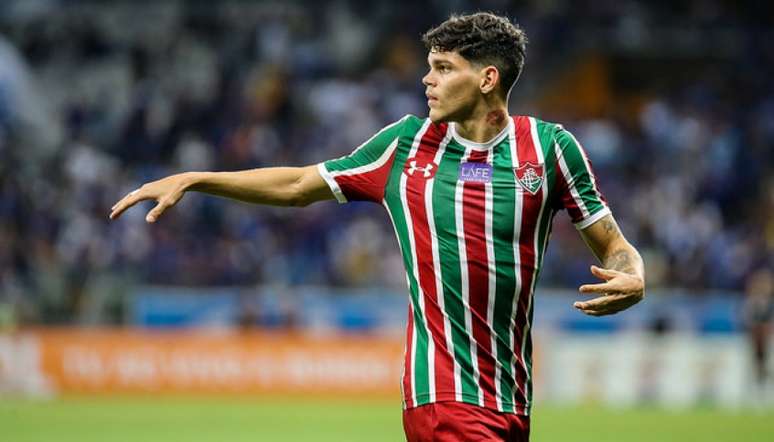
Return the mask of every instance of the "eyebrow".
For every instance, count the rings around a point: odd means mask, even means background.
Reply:
[[[432,60],[432,61],[428,58],[427,62],[429,66],[436,65],[445,64],[449,64],[449,65],[453,64],[450,60],[442,59],[436,59]]]

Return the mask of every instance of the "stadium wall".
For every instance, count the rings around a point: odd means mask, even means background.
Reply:
[[[191,331],[98,330],[41,329],[0,336],[0,391],[34,394],[145,393],[305,394],[344,394],[397,395],[403,350],[401,342],[392,338],[343,336],[318,338],[283,333]]]
[[[310,395],[398,396],[403,352],[402,339],[396,336],[358,336],[332,335],[321,337],[283,333],[201,331],[95,330],[40,329],[0,335],[0,393],[40,396],[60,394],[191,394],[268,395],[287,394]],[[744,406],[756,398],[750,380],[752,371],[745,336],[740,334],[707,336],[676,333],[662,336],[640,333],[556,333],[543,331],[535,343],[535,388],[537,401],[560,403],[598,403],[617,406],[650,404],[677,407],[708,405],[733,408]]]

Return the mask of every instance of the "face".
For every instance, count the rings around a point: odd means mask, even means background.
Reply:
[[[475,105],[481,97],[481,90],[482,72],[456,52],[439,52],[431,51],[428,56],[429,72],[423,77],[422,81],[426,88],[426,94],[428,98],[429,114],[430,119],[435,123],[446,121],[460,121],[470,114]]]

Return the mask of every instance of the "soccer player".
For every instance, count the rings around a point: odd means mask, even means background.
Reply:
[[[753,358],[754,380],[752,397],[756,406],[765,406],[769,392],[769,382],[768,363],[771,334],[774,329],[774,273],[766,268],[753,272],[746,281],[746,298],[743,307],[743,317],[748,332]]]
[[[573,307],[593,317],[619,312],[643,299],[644,273],[642,258],[621,233],[598,187],[587,156],[578,141],[564,127],[528,116],[508,116],[508,94],[521,73],[525,57],[526,35],[506,18],[487,13],[454,16],[422,36],[428,52],[429,71],[422,80],[428,100],[429,118],[408,115],[384,128],[346,156],[303,168],[266,168],[234,172],[193,172],[174,175],[146,184],[124,197],[112,208],[111,219],[141,200],[158,201],[145,220],[155,222],[163,212],[177,203],[186,191],[198,191],[260,204],[302,206],[325,199],[372,201],[384,207],[395,228],[407,274],[409,301],[404,374],[402,381],[404,430],[409,441],[528,441],[533,394],[531,378],[533,294],[555,214],[564,209],[603,267],[591,266],[591,273],[604,282],[580,286],[580,292],[597,295],[594,299],[576,302]]]

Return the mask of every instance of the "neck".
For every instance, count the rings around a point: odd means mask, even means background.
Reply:
[[[471,115],[470,118],[464,119],[456,122],[456,129],[458,134],[462,137],[471,141],[479,143],[484,143],[490,140],[500,133],[508,123],[508,114],[506,105],[502,102],[491,105],[478,106]]]

